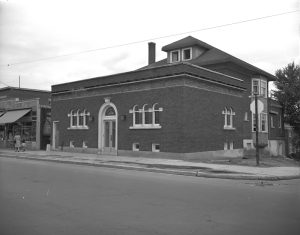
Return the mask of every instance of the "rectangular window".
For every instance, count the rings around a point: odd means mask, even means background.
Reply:
[[[270,122],[271,128],[275,128],[274,125],[273,115],[272,117],[271,115],[270,120],[271,124]]]
[[[259,82],[261,82],[260,86],[261,84],[261,93],[260,94],[264,97],[266,98],[267,96],[267,82],[262,80]]]
[[[175,62],[179,62],[180,58],[179,57],[180,55],[180,51],[178,50],[174,51],[171,51],[171,63]]]
[[[153,143],[152,146],[152,152],[160,152],[160,145],[155,143]]]
[[[267,87],[267,82],[265,80],[259,79],[252,79],[252,92],[253,96],[255,94],[263,96],[265,98],[267,98],[267,92],[268,94]]]
[[[252,82],[252,93],[255,94],[259,94],[259,80],[255,79],[253,79]]]
[[[184,61],[192,59],[192,48],[185,48],[187,49],[183,49],[182,52],[182,60]]]
[[[132,148],[133,151],[139,151],[140,145],[139,147],[139,143],[133,143]]]
[[[278,127],[279,128],[281,128],[281,116],[279,114]]]
[[[261,113],[261,130],[262,132],[266,132],[267,130],[267,114],[263,113]]]

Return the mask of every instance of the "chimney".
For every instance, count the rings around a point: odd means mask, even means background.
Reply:
[[[155,63],[156,58],[154,57],[156,57],[155,52],[156,54],[156,44],[153,42],[149,42],[148,45],[148,63],[149,65],[153,63]]]

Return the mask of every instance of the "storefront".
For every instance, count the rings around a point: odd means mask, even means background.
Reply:
[[[46,144],[50,142],[50,117],[50,107],[44,107],[40,105],[38,99],[34,100],[20,101],[11,102],[11,101],[4,101],[0,103],[2,110],[0,113],[0,148],[14,148],[14,136],[18,134],[21,136],[21,140],[26,143],[26,149],[42,149],[46,147]],[[9,107],[7,106],[8,102],[9,102]],[[6,105],[3,104],[6,102]]]

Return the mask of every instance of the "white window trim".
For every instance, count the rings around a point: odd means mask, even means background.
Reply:
[[[82,111],[81,113],[79,108],[76,112],[76,110],[71,110],[71,111],[68,115],[68,116],[70,119],[70,126],[66,129],[71,130],[86,130],[90,128],[87,126],[87,122],[86,117],[91,115],[89,114],[91,113],[87,112],[84,108],[83,113]],[[79,125],[79,119],[81,115],[83,118],[83,124],[81,125]],[[73,122],[73,117],[76,117],[76,126]]]
[[[268,85],[266,80],[258,78],[252,78],[251,87],[251,91],[253,95],[254,91],[253,86],[254,81],[257,81],[258,83],[258,95],[262,95],[262,83],[266,85],[265,86],[266,91],[263,97],[266,98],[268,97]]]
[[[259,116],[260,118],[260,128],[261,132],[266,133],[268,132],[268,118],[267,113],[263,112],[261,112]],[[266,130],[262,131],[262,115],[266,115],[265,121],[266,121],[265,125],[265,129]]]
[[[180,62],[181,58],[181,55],[180,50],[172,50],[174,51],[170,51],[170,63]],[[178,52],[178,60],[177,61],[173,61],[173,59],[172,55],[174,52]]]
[[[160,148],[160,144],[156,143],[152,143],[152,152],[160,152],[160,149],[157,150],[155,147],[157,146],[155,145],[159,145]]]
[[[263,112],[261,112],[258,116],[258,132],[267,133],[268,133],[268,117],[267,113]],[[264,131],[262,131],[262,117],[261,119],[262,114],[265,114],[266,116],[266,130]],[[252,113],[252,123],[251,128],[252,126],[252,132],[257,132],[254,129],[254,121],[255,113]]]
[[[182,61],[187,61],[192,59],[192,47],[188,47],[190,48],[186,48],[182,49],[181,54]],[[184,59],[184,51],[186,50],[190,50],[190,58],[188,59]]]
[[[267,88],[268,88],[267,83],[265,80],[260,80],[260,95],[262,95],[264,96],[262,97],[267,98],[268,91]],[[265,88],[264,86],[265,90],[265,94],[264,95],[262,93],[262,88],[263,88],[262,84],[265,84]]]
[[[235,115],[235,111],[234,113],[232,108],[227,109],[227,107],[225,107],[225,108],[222,112],[222,113],[224,116],[224,129],[227,130],[235,130],[234,126],[233,125],[233,116]],[[230,123],[228,126],[228,116],[230,120],[229,123]]]
[[[139,151],[139,148],[136,148],[137,145],[139,145],[139,143],[133,143],[132,146],[132,151]]]
[[[134,105],[132,109],[128,110],[130,111],[128,112],[133,114],[133,125],[128,128],[131,129],[158,129],[162,128],[160,124],[159,123],[155,123],[155,112],[160,111],[158,112],[162,112],[163,110],[163,108],[156,108],[156,107],[158,104],[159,103],[155,103],[152,107],[153,108],[145,108],[149,105],[148,104],[144,104],[142,109],[134,110],[139,106],[135,105]],[[152,122],[147,124],[145,122],[145,113],[147,112],[151,112]],[[142,113],[142,119],[140,124],[136,124],[135,121],[136,114],[137,112]]]

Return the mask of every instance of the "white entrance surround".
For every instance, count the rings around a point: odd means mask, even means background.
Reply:
[[[104,121],[111,120],[115,121],[115,154],[117,154],[118,146],[118,112],[116,106],[112,103],[110,102],[110,98],[105,98],[105,102],[101,107],[99,111],[98,118],[98,149],[99,149],[101,153],[103,153],[104,143]],[[110,107],[114,108],[115,114],[114,116],[105,116],[105,114],[106,110]]]

